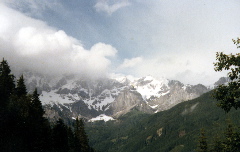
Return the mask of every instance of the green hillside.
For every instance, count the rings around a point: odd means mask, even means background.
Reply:
[[[216,137],[220,138],[225,130],[229,122],[230,122],[237,126],[240,126],[240,111],[233,109],[227,114],[220,108],[216,106],[216,102],[211,98],[211,91],[193,100],[184,102],[166,111],[160,112],[153,115],[149,115],[135,110],[121,117],[116,121],[105,122],[101,121],[100,122],[88,123],[86,126],[86,130],[89,136],[90,143],[96,150],[112,152],[136,152],[134,151],[143,152],[187,152],[194,151],[197,147],[201,127],[205,129],[208,143],[211,145]]]

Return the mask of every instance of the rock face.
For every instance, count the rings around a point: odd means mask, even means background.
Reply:
[[[219,85],[226,84],[230,82],[230,78],[226,77],[221,77],[218,81],[214,83],[214,86],[217,87]]]
[[[170,81],[169,84],[169,88],[168,93],[163,96],[154,99],[149,101],[149,105],[151,105],[151,107],[157,107],[154,109],[157,109],[157,112],[160,111],[166,110],[172,107],[181,102],[193,99],[198,97],[204,93],[205,93],[210,90],[206,87],[200,84],[192,86],[193,85],[185,85],[178,81]]]
[[[106,113],[112,115],[116,117],[126,113],[130,111],[131,109],[135,108],[141,111],[146,111],[144,112],[152,113],[153,111],[147,104],[143,99],[140,93],[134,90],[128,89],[126,89],[122,91],[121,92],[110,105],[109,109]]]
[[[195,98],[210,90],[201,84],[195,85],[187,85],[175,80],[168,80],[163,78],[159,79],[156,79],[150,76],[139,78],[120,77],[114,78],[104,78],[96,80],[90,80],[87,78],[72,76],[67,76],[51,79],[45,76],[38,74],[29,72],[25,72],[24,75],[27,88],[30,93],[36,88],[38,88],[40,99],[42,102],[46,112],[46,117],[53,119],[58,119],[58,117],[63,117],[70,118],[79,116],[90,119],[99,115],[104,114],[110,116],[117,117],[128,112],[132,109],[137,109],[149,113],[159,112],[170,108],[181,102]]]

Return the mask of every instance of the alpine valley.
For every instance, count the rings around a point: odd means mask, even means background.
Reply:
[[[52,78],[31,72],[24,72],[24,76],[27,89],[31,93],[36,88],[38,89],[43,106],[45,110],[45,115],[52,123],[56,122],[59,118],[63,119],[67,124],[71,126],[76,118],[79,117],[84,119],[90,146],[97,151],[122,152],[131,152],[135,151],[144,152],[188,152],[195,151],[201,128],[205,128],[207,137],[211,142],[220,137],[216,134],[223,132],[226,127],[226,119],[232,120],[235,124],[240,125],[240,120],[234,115],[238,115],[238,111],[232,110],[227,116],[222,109],[216,107],[216,102],[211,96],[211,90],[217,85],[226,83],[230,80],[226,78],[221,78],[213,85],[210,88],[200,84],[196,85],[186,85],[176,80],[158,79],[148,76],[140,78],[135,78],[131,76],[115,76],[110,78],[92,79],[71,75],[56,78]]]

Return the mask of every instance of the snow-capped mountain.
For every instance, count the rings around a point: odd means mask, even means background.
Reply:
[[[141,78],[136,81],[132,82],[131,84],[135,89],[136,87],[136,91],[140,93],[145,100],[149,100],[151,97],[158,98],[165,95],[169,93],[170,89],[170,87],[168,85],[169,81],[166,79],[157,80],[150,76],[146,76],[146,77]]]
[[[40,94],[40,98],[45,108],[46,116],[52,119],[57,119],[60,117],[65,117],[72,118],[80,115],[88,119],[91,119],[100,115],[103,114],[114,117],[117,117],[128,112],[134,108],[145,112],[150,113],[166,110],[181,102],[195,98],[210,90],[201,84],[197,85],[185,85],[178,81],[165,79],[165,78],[156,79],[150,76],[142,77],[143,78],[124,77],[104,78],[96,80],[88,80],[90,79],[74,76],[67,76],[51,79],[39,74],[29,72],[25,72],[24,75],[27,88],[30,92],[35,88],[38,88]]]

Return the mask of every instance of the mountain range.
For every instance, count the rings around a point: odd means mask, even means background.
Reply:
[[[90,145],[99,151],[155,151],[186,152],[193,151],[197,148],[197,143],[200,128],[207,128],[207,134],[212,142],[218,133],[224,131],[224,126],[226,126],[226,119],[232,119],[236,124],[240,124],[239,120],[234,117],[238,111],[232,111],[229,115],[225,115],[222,109],[216,107],[216,103],[211,97],[211,90],[218,85],[229,83],[229,78],[221,78],[210,87],[205,86],[201,84],[195,85],[186,85],[176,80],[170,80],[163,78],[155,78],[151,76],[136,78],[129,76],[124,76],[108,78],[92,79],[70,75],[53,78],[30,72],[24,72],[25,84],[30,94],[37,87],[45,112],[45,116],[53,123],[61,117],[70,127],[76,117],[80,117],[84,119],[86,123],[86,129],[89,139]]]
[[[163,78],[159,78],[157,79],[151,76],[148,76],[140,78],[136,78],[129,76],[121,76],[109,78],[89,79],[89,78],[70,75],[52,78],[39,74],[31,72],[24,72],[24,76],[27,89],[31,93],[36,87],[40,96],[40,100],[41,100],[46,112],[46,117],[53,121],[60,119],[58,118],[74,119],[79,116],[88,120],[96,118],[105,118],[111,117],[111,119],[117,118],[122,115],[127,113],[133,109],[139,110],[149,114],[153,114],[162,111],[167,110],[180,103],[186,101],[196,98],[205,93],[211,90],[211,88],[201,84],[195,85],[186,85],[176,80],[170,80]],[[223,79],[218,83],[224,83],[223,81],[227,79]]]

